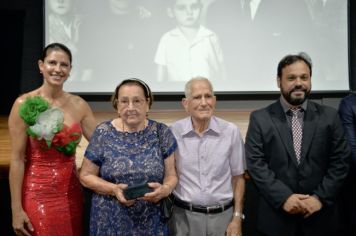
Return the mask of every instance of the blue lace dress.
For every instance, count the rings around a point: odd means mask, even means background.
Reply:
[[[129,185],[138,184],[144,182],[157,182],[162,183],[164,176],[164,159],[172,154],[177,147],[176,141],[169,128],[165,125],[149,119],[148,126],[143,130],[138,132],[130,133],[117,131],[110,121],[106,121],[98,125],[90,141],[85,153],[85,157],[100,167],[99,177],[113,183],[124,183]],[[119,203],[119,201],[113,196],[104,195],[93,193],[90,221],[90,235],[155,235],[168,235],[167,225],[161,218],[160,205],[145,201],[136,201],[134,205],[128,207]]]

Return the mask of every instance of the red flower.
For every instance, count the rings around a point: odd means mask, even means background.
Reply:
[[[78,133],[78,128],[74,124],[70,129],[68,126],[64,125],[62,130],[54,135],[53,139],[52,140],[52,145],[54,145],[56,147],[63,147],[69,144],[70,142],[79,140],[82,134]]]

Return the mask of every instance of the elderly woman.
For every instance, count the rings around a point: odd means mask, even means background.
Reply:
[[[128,79],[123,81],[118,85],[112,98],[112,104],[118,113],[118,118],[104,122],[97,126],[86,150],[82,168],[80,174],[80,179],[83,185],[91,189],[95,192],[92,199],[90,230],[90,235],[167,235],[168,231],[166,223],[161,216],[159,201],[170,194],[177,183],[177,175],[175,169],[174,152],[177,146],[176,140],[167,126],[161,123],[146,118],[152,104],[153,96],[147,84],[140,79]],[[132,199],[125,195],[125,189],[142,184],[146,182],[150,191]],[[132,193],[141,193],[137,190]]]

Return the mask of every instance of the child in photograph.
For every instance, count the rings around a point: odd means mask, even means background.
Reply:
[[[214,81],[219,81],[225,79],[225,71],[223,63],[223,55],[217,35],[215,33],[201,25],[200,20],[202,9],[202,5],[201,0],[169,0],[168,15],[176,21],[176,27],[163,35],[158,46],[155,58],[155,62],[158,66],[158,81],[187,81],[196,76],[202,76],[210,78]]]

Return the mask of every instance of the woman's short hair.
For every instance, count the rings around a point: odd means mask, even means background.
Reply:
[[[124,80],[118,85],[117,86],[114,93],[111,98],[112,106],[113,106],[115,110],[117,110],[118,94],[120,89],[123,85],[132,84],[139,85],[137,86],[141,87],[144,92],[144,95],[149,104],[149,108],[151,108],[153,101],[153,96],[151,90],[147,84],[143,81],[139,79],[135,78],[129,78],[131,79],[126,79]]]

